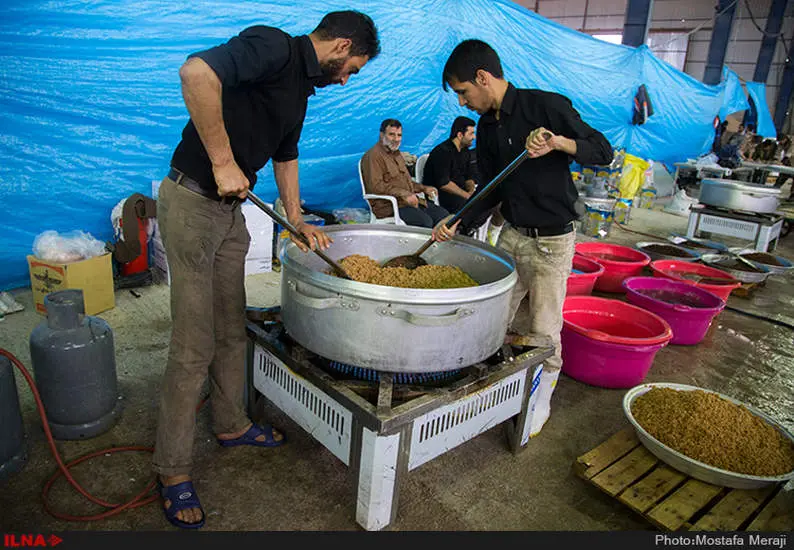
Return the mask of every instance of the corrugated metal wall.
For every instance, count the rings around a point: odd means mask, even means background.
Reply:
[[[698,79],[703,77],[712,31],[712,19],[715,14],[716,0],[654,0],[650,33],[677,32],[689,32],[703,25],[701,29],[690,36],[686,57],[685,72]],[[541,15],[573,29],[592,34],[622,33],[627,0],[513,0]],[[772,0],[738,0],[730,42],[724,62],[744,80],[752,80],[767,18]],[[771,110],[775,108],[787,52],[782,40],[778,40],[775,55],[767,80],[767,100]],[[794,37],[794,1],[789,1],[782,29],[783,36],[789,47]],[[790,120],[786,120],[785,128],[790,127]],[[753,17],[761,31],[754,25]]]

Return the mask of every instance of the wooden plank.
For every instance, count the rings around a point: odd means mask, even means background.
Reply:
[[[378,417],[385,417],[390,415],[392,411],[393,377],[392,379],[392,373],[382,372],[379,379],[379,387],[377,401],[376,413]]]
[[[722,487],[711,485],[691,478],[680,488],[667,498],[653,508],[647,513],[647,517],[660,527],[673,531],[677,530],[722,491]]]
[[[751,522],[746,531],[794,531],[794,491],[787,491],[781,489],[769,503],[764,507],[756,518]]]
[[[765,488],[750,490],[741,490],[733,489],[714,506],[710,511],[694,524],[691,530],[714,531],[736,531],[740,525],[759,509],[766,499],[777,488],[773,486]]]
[[[639,513],[644,513],[652,507],[678,485],[686,479],[686,475],[666,465],[660,463],[649,475],[629,487],[618,497],[620,501]]]
[[[592,478],[592,482],[612,496],[615,496],[650,470],[658,463],[658,459],[654,456],[643,446],[638,446],[628,454]]]
[[[633,428],[629,427],[615,434],[606,441],[590,451],[577,458],[574,468],[576,473],[581,477],[588,480],[625,455],[640,444]]]

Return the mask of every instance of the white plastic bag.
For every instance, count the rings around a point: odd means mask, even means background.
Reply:
[[[33,250],[35,256],[43,260],[61,263],[71,263],[107,253],[104,243],[94,238],[91,234],[79,230],[61,234],[51,230],[39,234],[34,241]]]

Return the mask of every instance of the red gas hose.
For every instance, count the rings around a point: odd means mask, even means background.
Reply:
[[[33,393],[51,453],[58,464],[58,469],[45,484],[42,491],[42,498],[44,506],[48,513],[56,518],[69,521],[94,521],[104,519],[118,514],[128,509],[137,508],[158,500],[159,496],[150,494],[155,487],[156,479],[151,481],[146,488],[126,503],[120,504],[109,503],[92,495],[81,486],[70,473],[69,469],[74,466],[97,456],[121,452],[154,452],[153,447],[133,446],[114,447],[90,453],[65,464],[57,449],[46,417],[46,413],[39,393],[33,378],[21,362],[11,353],[4,349],[0,348],[0,355],[5,356],[17,367],[24,377]],[[50,489],[54,483],[60,476],[65,477],[70,484],[84,497],[94,503],[110,509],[102,513],[86,516],[76,516],[55,511],[51,506],[47,498]],[[201,408],[208,399],[204,398],[199,404],[197,410]]]

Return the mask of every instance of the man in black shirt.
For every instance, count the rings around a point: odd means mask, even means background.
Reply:
[[[311,34],[294,37],[276,28],[254,25],[224,44],[191,55],[180,70],[183,97],[191,118],[171,159],[171,170],[160,186],[158,201],[158,221],[167,255],[171,280],[172,337],[162,391],[153,463],[167,520],[178,527],[193,529],[203,526],[205,518],[190,477],[196,406],[208,374],[215,437],[221,446],[251,445],[270,448],[284,443],[284,436],[270,426],[252,424],[243,408],[244,373],[246,352],[244,263],[250,240],[239,205],[256,182],[256,174],[271,158],[278,190],[290,222],[309,240],[312,248],[327,248],[331,239],[315,226],[302,222],[298,180],[298,144],[309,98],[317,87],[344,83],[380,52],[376,27],[368,16],[354,11],[329,12]],[[296,240],[296,244],[305,251],[309,248]]]
[[[577,217],[575,202],[578,197],[569,169],[571,158],[582,164],[609,165],[613,155],[611,147],[603,135],[585,123],[567,98],[559,94],[529,89],[517,89],[504,79],[499,55],[487,44],[478,40],[465,40],[454,49],[444,68],[442,82],[445,89],[449,86],[458,96],[460,105],[482,114],[477,129],[477,160],[483,183],[491,180],[526,149],[530,156],[493,192],[463,217],[462,223],[501,202],[501,211],[507,223],[499,237],[498,246],[514,256],[519,277],[511,301],[511,323],[523,299],[528,294],[527,328],[520,334],[508,335],[508,343],[524,346],[554,346],[555,354],[544,365],[537,390],[530,397],[531,416],[528,437],[536,435],[549,417],[551,397],[562,365],[560,338],[562,326],[562,308],[575,245],[574,221]],[[442,221],[434,230],[434,237],[443,241],[452,237],[456,228],[447,229]]]
[[[461,116],[456,118],[451,129],[450,138],[436,146],[430,153],[425,166],[422,179],[422,184],[436,187],[439,191],[439,204],[449,212],[453,213],[459,211],[474,192],[476,184],[473,166],[471,159],[470,148],[475,138],[475,129],[476,123],[470,118]]]

